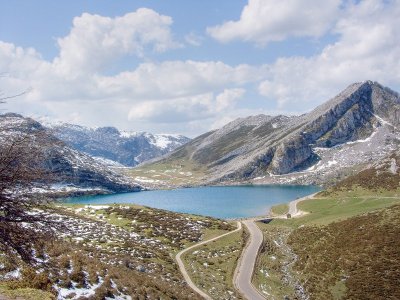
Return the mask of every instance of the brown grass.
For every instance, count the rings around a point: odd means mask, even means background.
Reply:
[[[318,227],[308,226],[296,229],[290,236],[288,241],[294,252],[299,256],[295,266],[295,270],[301,273],[302,282],[312,299],[400,299],[400,209],[400,204],[379,211]]]

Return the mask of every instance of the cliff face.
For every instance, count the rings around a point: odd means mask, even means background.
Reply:
[[[368,81],[352,84],[338,95],[306,114],[297,117],[275,116],[266,116],[262,115],[238,119],[215,131],[200,136],[170,155],[159,163],[169,164],[179,159],[190,160],[194,165],[207,167],[205,180],[211,182],[222,182],[232,180],[251,180],[257,177],[266,177],[274,183],[279,176],[287,176],[310,169],[325,162],[325,153],[329,153],[330,157],[335,156],[338,149],[347,145],[351,148],[360,141],[370,138],[374,140],[378,138],[390,140],[386,143],[392,145],[398,136],[398,126],[400,122],[400,99],[397,93],[375,82]],[[351,160],[360,164],[356,153],[346,152],[348,164],[339,168],[352,166]],[[374,151],[381,151],[382,141],[378,143],[369,144],[370,157]],[[323,183],[324,179],[311,182]],[[360,163],[368,163],[365,159]]]

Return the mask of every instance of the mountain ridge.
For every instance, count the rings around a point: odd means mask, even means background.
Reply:
[[[400,98],[398,93],[375,82],[366,81],[352,84],[337,95],[308,113],[298,116],[270,116],[260,115],[237,119],[217,130],[203,134],[154,163],[167,166],[188,161],[196,167],[204,167],[206,170],[198,183],[219,184],[240,182],[265,183],[301,183],[328,184],[336,177],[342,177],[354,168],[358,169],[367,164],[369,158],[380,159],[396,147],[400,135],[398,128],[400,121]],[[342,164],[332,162],[338,151],[342,151],[347,160]],[[327,165],[331,159],[331,171],[316,172],[311,169]],[[355,154],[355,150],[360,151],[360,158]],[[362,140],[367,140],[367,144],[361,144]],[[152,168],[150,163],[146,169]]]
[[[116,128],[111,126],[94,128],[66,123],[60,124],[46,124],[53,132],[57,137],[71,147],[77,150],[98,158],[113,161],[109,163],[116,165],[116,163],[126,167],[131,167],[160,156],[164,155],[191,140],[183,135],[169,134],[153,134],[146,132],[140,132],[120,131]]]

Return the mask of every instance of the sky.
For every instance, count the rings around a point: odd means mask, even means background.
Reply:
[[[305,113],[333,97],[352,83],[367,80],[373,80],[400,92],[400,0],[374,0],[356,1],[326,0],[322,2],[318,0],[201,0],[138,0],[134,1],[120,0],[57,0],[0,0],[0,90],[3,97],[25,93],[2,104],[2,112],[15,112],[42,120],[59,121],[88,126],[115,126],[121,130],[182,134],[192,137],[220,127],[234,119],[262,113],[272,115],[282,114],[289,115]]]

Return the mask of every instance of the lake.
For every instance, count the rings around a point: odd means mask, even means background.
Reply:
[[[102,204],[125,203],[131,203],[178,212],[209,216],[226,219],[231,218],[239,218],[266,215],[270,207],[276,204],[289,202],[297,198],[306,196],[321,190],[319,186],[283,185],[269,185],[255,186],[251,186],[227,186],[205,187],[187,188],[171,190],[160,190],[104,195],[73,197],[64,200],[65,203],[84,204]]]

